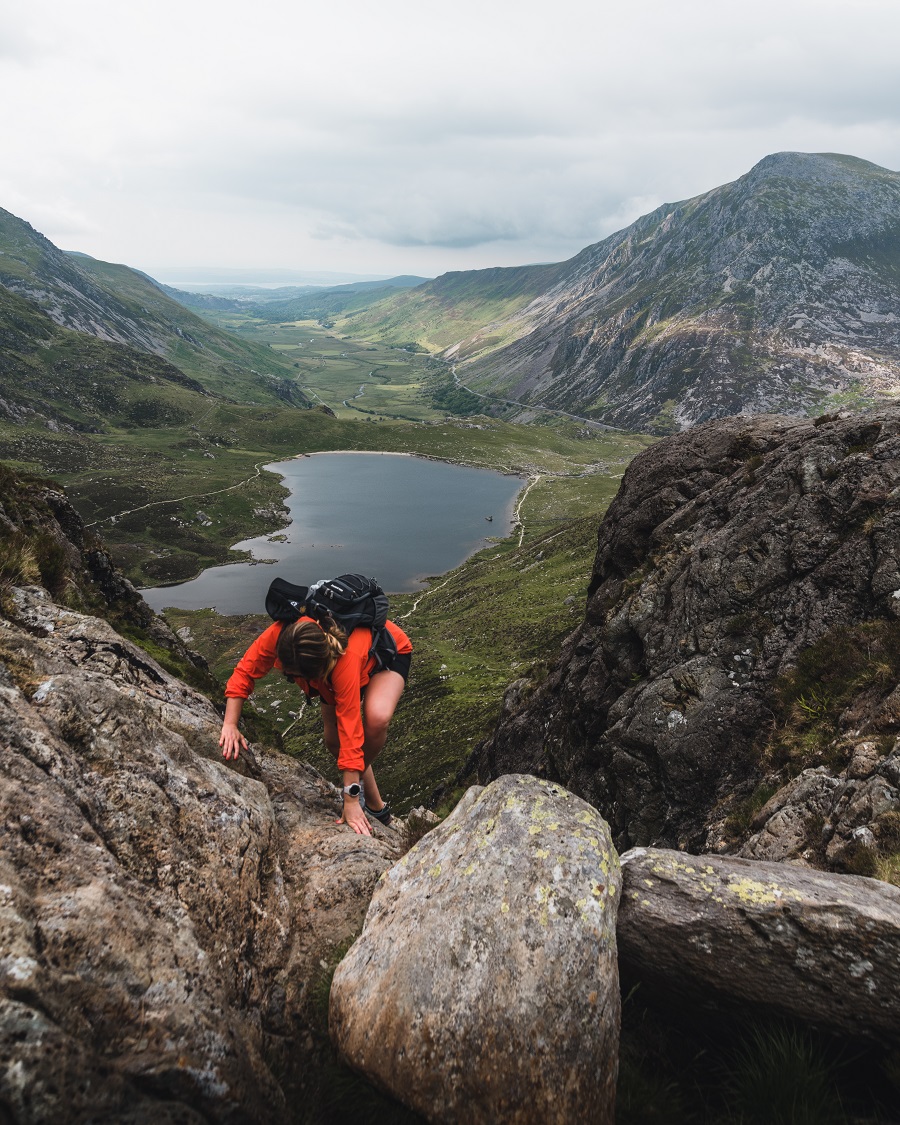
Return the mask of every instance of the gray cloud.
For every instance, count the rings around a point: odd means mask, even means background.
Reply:
[[[199,0],[191,6],[163,0],[151,11],[106,0],[34,0],[17,25],[11,57],[0,60],[0,96],[19,111],[0,122],[0,143],[7,158],[0,175],[0,204],[45,222],[47,235],[85,237],[80,249],[119,260],[421,271],[566,257],[664,201],[680,200],[735,178],[770,151],[846,151],[894,168],[900,165],[900,71],[894,59],[900,16],[895,0],[856,0],[851,17],[843,0],[759,0],[751,7],[697,0],[649,0],[633,10],[581,0],[557,0],[552,7],[524,0],[514,10],[489,0],[461,0],[444,10],[408,0],[347,0],[339,9],[264,0],[251,13],[235,0]]]

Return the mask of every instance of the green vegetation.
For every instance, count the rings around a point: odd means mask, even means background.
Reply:
[[[849,703],[869,695],[874,702],[900,680],[900,622],[881,620],[835,629],[800,655],[795,666],[778,680],[774,687],[777,729],[764,748],[767,763],[792,775],[803,769],[823,764],[841,765],[849,746],[842,738],[841,718]]]
[[[733,813],[728,822],[729,830],[739,835],[775,788],[803,770],[823,765],[836,772],[847,767],[854,745],[849,727],[859,726],[863,713],[875,714],[900,679],[900,622],[878,620],[835,629],[799,655],[796,665],[773,684],[771,705],[776,724],[758,745],[759,760],[769,775],[765,784]],[[876,877],[900,886],[900,816],[890,811],[875,819],[875,846],[853,842],[840,857],[840,867],[852,873]],[[819,855],[822,846],[821,823],[811,821],[806,828],[811,856]],[[892,749],[893,737],[874,738],[884,755]]]
[[[359,312],[350,312],[334,321],[336,328],[343,332],[388,343],[401,344],[411,341],[430,351],[439,351],[469,338],[487,326],[510,317],[552,286],[564,272],[561,265],[540,265],[448,273],[428,283],[386,298]],[[503,335],[494,334],[488,347],[493,348],[514,338],[508,331]]]
[[[131,364],[141,366],[138,356],[148,362],[150,383],[165,359],[178,369],[194,389],[219,394],[238,401],[262,403],[287,399],[294,393],[290,370],[273,351],[214,328],[162,292],[147,276],[123,266],[100,262],[85,255],[63,253],[28,224],[0,208],[0,343],[37,367],[58,368],[60,358],[41,353],[48,339],[48,330],[34,323],[40,307],[51,311],[55,321],[78,331],[75,340],[50,329],[54,344],[63,340],[70,351],[78,352],[79,343],[91,352],[84,366],[76,355],[69,364],[69,382],[76,398],[89,394],[91,386],[85,373],[103,365],[116,366],[104,340],[119,341],[119,355],[132,348]],[[16,385],[3,377],[4,393]],[[58,410],[63,403],[52,398],[49,404]],[[76,428],[85,428],[76,418]]]

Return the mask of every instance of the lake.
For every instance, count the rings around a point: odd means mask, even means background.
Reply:
[[[424,580],[452,569],[485,544],[486,537],[509,535],[517,495],[523,484],[523,478],[406,455],[374,453],[324,453],[268,464],[266,468],[282,476],[291,496],[287,500],[292,522],[280,531],[234,544],[236,549],[250,551],[255,562],[235,563],[208,569],[195,579],[178,585],[141,590],[146,601],[158,612],[168,605],[185,609],[214,608],[221,614],[263,613],[265,593],[275,575],[303,585],[349,571],[375,577],[389,594],[421,589]]]

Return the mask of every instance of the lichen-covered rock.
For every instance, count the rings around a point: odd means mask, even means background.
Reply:
[[[474,751],[469,769],[482,783],[513,768],[558,780],[596,806],[610,823],[617,846],[670,846],[694,852],[739,850],[762,825],[737,827],[739,806],[765,784],[770,794],[803,769],[823,767],[843,788],[854,746],[873,738],[884,756],[900,732],[900,510],[900,409],[803,421],[768,416],[722,419],[657,444],[633,459],[600,528],[584,623],[567,639],[556,668],[529,694],[515,687],[493,735]],[[822,669],[795,691],[796,709],[824,710],[828,728],[841,737],[833,749],[799,731],[795,746],[768,756],[768,742],[791,716],[780,689],[812,653]],[[790,855],[798,857],[821,840],[800,839],[810,816],[782,805]],[[863,826],[861,805],[828,821],[837,839]],[[858,667],[845,672],[844,652],[858,653]],[[834,848],[816,861],[838,863]]]
[[[13,590],[0,621],[0,1102],[20,1125],[100,1119],[150,1125],[162,1122],[283,1122],[290,1118],[284,1087],[301,1092],[311,1059],[307,1013],[309,986],[321,973],[320,962],[358,931],[376,879],[398,854],[389,829],[365,840],[335,825],[335,789],[311,768],[275,753],[225,765],[217,744],[221,718],[207,699],[178,681],[104,621],[62,608],[38,587]]]
[[[795,1018],[844,1035],[900,1041],[900,889],[876,880],[814,871],[794,865],[715,856],[696,857],[675,851],[637,848],[621,856],[624,886],[618,919],[618,941],[622,964],[665,994],[686,997],[693,1003],[759,1009]]]
[[[613,1122],[619,1021],[615,920],[621,877],[607,827],[595,810],[559,786],[522,775],[508,775],[483,790],[473,788],[445,822],[422,839],[378,884],[362,934],[337,969],[331,991],[330,1026],[333,1041],[349,1064],[433,1122],[570,1124]]]

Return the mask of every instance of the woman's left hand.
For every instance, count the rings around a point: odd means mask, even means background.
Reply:
[[[365,813],[357,799],[344,800],[342,817],[336,820],[336,824],[346,823],[358,834],[372,836],[372,831]]]

